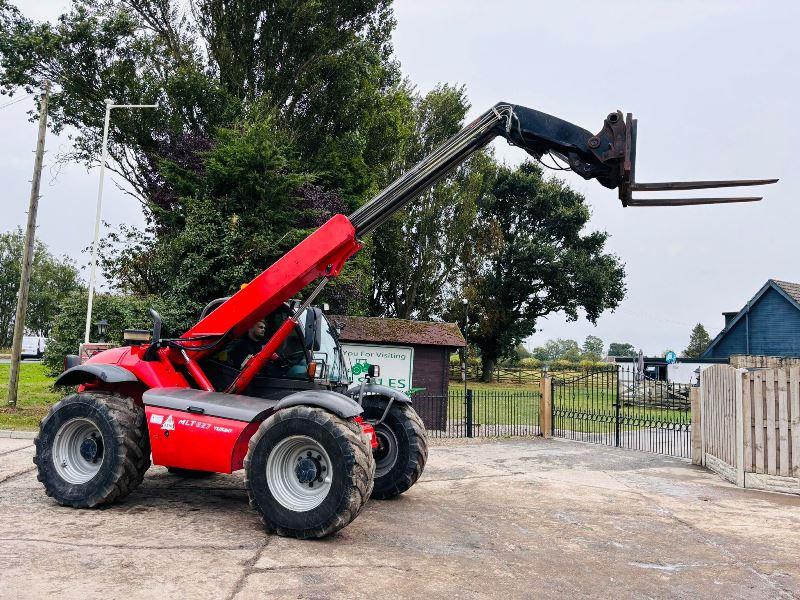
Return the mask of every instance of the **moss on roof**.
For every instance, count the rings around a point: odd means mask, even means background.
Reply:
[[[457,323],[419,321],[389,318],[381,318],[332,315],[329,319],[345,325],[340,337],[343,342],[358,342],[381,343],[415,345],[430,345],[460,348],[465,346],[465,341]]]

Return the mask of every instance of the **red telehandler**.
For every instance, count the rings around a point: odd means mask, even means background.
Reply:
[[[545,154],[560,156],[575,173],[618,190],[623,206],[664,206],[760,200],[755,198],[634,199],[634,191],[660,191],[768,184],[778,180],[635,183],[636,121],[618,111],[610,114],[597,134],[545,113],[517,105],[497,103],[350,216],[336,215],[231,297],[210,302],[197,324],[177,338],[161,338],[161,318],[152,310],[154,325],[150,341],[102,351],[81,365],[73,356],[55,385],[77,386],[77,391],[58,402],[41,422],[34,461],[47,494],[64,506],[93,507],[121,500],[140,484],[151,461],[183,476],[228,473],[244,468],[247,493],[269,532],[301,538],[323,537],[351,523],[371,496],[388,499],[409,489],[421,475],[427,458],[426,433],[407,396],[368,379],[351,387],[335,328],[311,302],[360,247],[362,238],[480,148],[499,135],[539,159]],[[317,279],[318,283],[302,302],[289,300]]]

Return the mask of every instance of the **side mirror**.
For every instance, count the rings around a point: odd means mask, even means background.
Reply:
[[[152,337],[153,341],[157,341],[161,338],[162,320],[160,314],[156,311],[150,307],[149,312],[153,320],[153,333]]]
[[[376,377],[380,377],[380,368],[378,365],[370,364],[368,368],[368,372],[367,373],[370,378]]]
[[[304,341],[307,348],[313,352],[320,350],[321,344],[322,331],[323,321],[322,312],[317,308],[310,307],[305,311],[306,317],[303,328],[304,334]]]
[[[322,331],[324,320],[323,315],[321,310],[317,308],[314,308],[309,311],[314,314],[314,334],[312,351],[319,351],[321,347]]]

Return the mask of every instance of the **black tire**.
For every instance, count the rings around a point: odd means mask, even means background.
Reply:
[[[34,464],[38,467],[38,480],[44,484],[46,494],[62,505],[80,508],[91,508],[123,499],[140,484],[150,464],[150,447],[144,410],[127,397],[109,392],[83,392],[70,395],[55,404],[41,422],[39,432],[34,442],[35,446]],[[53,446],[66,437],[69,428],[75,429],[76,424],[95,429],[92,460],[84,456],[83,443],[79,450],[86,462],[95,465],[96,471],[87,481],[69,481],[65,464],[55,465],[54,459],[61,451]]]
[[[248,452],[244,461],[245,483],[251,506],[257,510],[267,531],[283,536],[303,539],[324,537],[344,527],[354,520],[369,498],[372,490],[374,467],[370,444],[357,422],[343,419],[322,409],[308,406],[296,406],[279,411],[264,422],[250,440]],[[321,478],[324,471],[330,474],[330,482],[318,484],[326,486],[316,500],[320,504],[304,510],[291,509],[286,502],[286,496],[275,477],[268,477],[267,470],[277,461],[286,445],[309,440],[324,450],[325,458],[315,464]],[[323,479],[312,479],[310,485],[317,483]],[[295,470],[296,478],[300,482],[300,472]],[[305,460],[304,454],[297,459]]]
[[[378,499],[390,499],[403,493],[415,484],[423,472],[428,456],[427,433],[420,418],[409,404],[394,402],[382,423],[375,428],[380,448],[375,449],[376,470],[374,487],[372,497]],[[364,396],[362,404],[365,419],[375,424],[382,416],[390,399],[374,396]]]
[[[207,471],[188,469],[173,467],[166,467],[169,473],[178,477],[193,479],[200,479],[209,477],[215,475],[216,473],[212,471]]]

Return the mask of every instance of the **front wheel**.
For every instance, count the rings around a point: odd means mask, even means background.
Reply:
[[[379,499],[389,499],[401,494],[414,485],[424,470],[428,454],[427,439],[424,424],[410,405],[404,403],[394,402],[382,422],[374,426],[379,447],[374,452],[376,464],[375,481],[372,497]],[[378,396],[365,396],[362,403],[365,418],[374,424],[384,416],[388,399]]]
[[[54,405],[40,424],[40,430],[34,442],[36,451],[33,459],[38,468],[38,480],[44,484],[45,492],[60,504],[80,508],[94,507],[122,499],[140,484],[150,464],[150,449],[144,410],[129,398],[109,392],[83,392],[68,396]]]
[[[279,411],[264,422],[250,440],[248,452],[244,462],[246,486],[251,505],[259,512],[266,529],[279,535],[303,539],[324,537],[344,527],[354,520],[371,495],[375,465],[369,442],[356,422],[340,418],[322,409],[308,406],[297,406]]]

